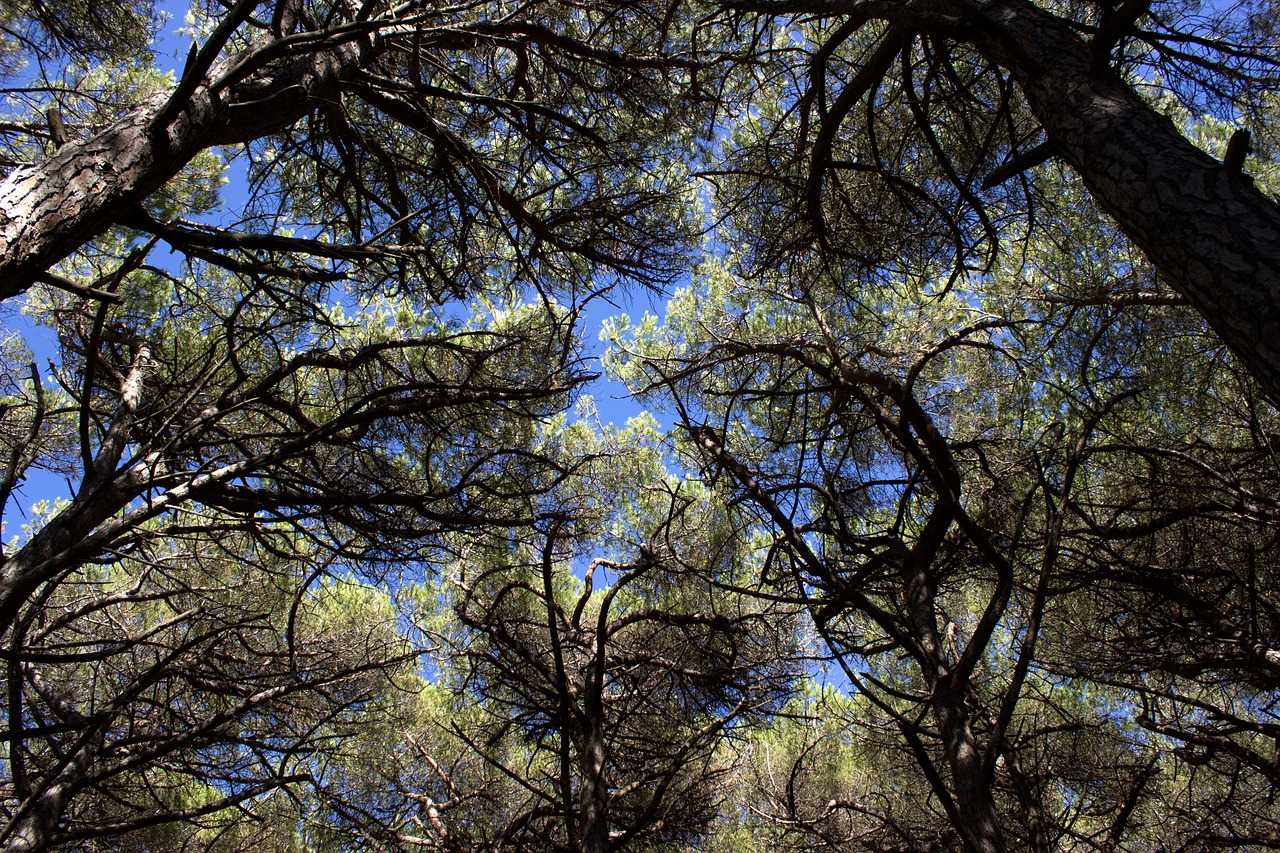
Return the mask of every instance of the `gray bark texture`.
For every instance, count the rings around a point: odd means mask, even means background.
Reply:
[[[0,300],[20,294],[42,273],[117,222],[128,220],[138,205],[180,171],[200,151],[216,145],[247,141],[287,127],[312,110],[319,99],[334,93],[339,82],[360,67],[365,52],[353,42],[318,53],[307,54],[270,66],[216,91],[209,78],[199,83],[188,98],[183,98],[171,120],[159,120],[172,93],[156,95],[87,140],[66,143],[41,162],[17,168],[0,184]],[[233,55],[210,74],[213,81],[239,58]]]
[[[606,753],[603,724],[603,709],[595,702],[596,707],[589,709],[590,717],[584,739],[581,758],[582,776],[580,799],[581,842],[580,849],[583,853],[605,853],[609,848],[608,789],[605,774]]]
[[[1194,146],[1167,117],[1154,110],[1107,64],[1076,26],[1025,0],[727,0],[732,7],[756,13],[823,16],[857,23],[884,22],[902,33],[925,33],[970,45],[992,63],[1008,71],[1041,124],[1052,152],[1076,170],[1096,202],[1147,256],[1168,283],[1197,310],[1274,403],[1280,401],[1280,205],[1244,177]]]
[[[1089,45],[1066,23],[1023,0],[996,0],[982,12],[992,26],[979,28],[974,43],[987,57],[1009,69],[1061,157],[1077,171],[1096,202],[1145,253],[1161,274],[1203,317],[1273,401],[1280,401],[1280,205],[1190,143],[1169,120],[1147,104],[1109,68],[1097,68]]]

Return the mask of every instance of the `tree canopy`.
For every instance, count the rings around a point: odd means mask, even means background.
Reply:
[[[145,0],[0,0],[0,502],[5,526],[0,544],[0,850],[832,850],[1280,850],[1280,13],[1268,2],[972,0],[540,0],[442,5],[409,0],[195,0],[189,11]]]

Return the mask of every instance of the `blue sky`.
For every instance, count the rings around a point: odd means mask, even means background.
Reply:
[[[589,368],[601,375],[582,390],[594,399],[596,413],[603,424],[621,424],[646,409],[621,384],[605,376],[599,360],[604,344],[598,339],[605,319],[623,314],[629,315],[634,327],[646,312],[662,316],[666,311],[667,296],[640,287],[623,285],[589,303],[583,313],[579,330],[585,353],[594,363]],[[22,535],[20,527],[29,520],[32,504],[71,496],[78,482],[44,470],[31,469],[3,510],[7,538]],[[160,69],[178,75],[190,48],[189,36],[178,31],[185,26],[187,3],[183,0],[163,0],[157,4],[164,20],[155,45],[155,62]],[[51,330],[33,325],[21,312],[21,298],[0,306],[0,335],[15,332],[22,336],[44,375],[57,357],[57,341]],[[228,182],[220,188],[220,209],[198,218],[213,224],[237,220],[247,201],[246,159],[233,159],[227,173]],[[814,676],[845,691],[850,687],[848,681],[838,669],[815,665]],[[169,252],[167,246],[159,245],[148,260],[161,267],[172,265],[175,273],[181,256]],[[604,588],[611,581],[610,572],[604,568],[596,575],[596,589]],[[653,412],[662,428],[669,429],[673,421],[671,412]],[[470,311],[458,306],[445,307],[447,314],[457,311],[464,316]],[[574,571],[579,575],[586,561]]]
[[[624,312],[637,321],[646,311],[661,314],[666,300],[651,293],[625,288],[616,288],[608,297],[593,300],[584,311],[580,330],[586,354],[595,361],[593,371],[602,372],[598,361],[602,348],[599,337],[603,321]],[[163,19],[154,49],[156,66],[177,76],[192,44],[188,36],[179,30],[185,26],[188,4],[183,0],[162,0],[156,5]],[[70,487],[62,476],[35,469],[28,471],[26,480],[16,491],[4,513],[9,526],[6,535],[11,537],[17,532],[16,525],[25,521],[27,511],[34,502],[70,496]],[[57,358],[57,342],[52,330],[34,325],[22,314],[20,299],[0,307],[0,334],[15,332],[23,338],[44,375],[48,375],[48,365]],[[602,375],[584,390],[593,397],[601,422],[621,424],[644,409],[621,384]],[[220,189],[220,210],[201,218],[210,222],[236,219],[247,200],[246,164],[243,159],[232,160],[227,176],[230,181]],[[162,268],[178,258],[161,245],[155,250],[149,260]]]

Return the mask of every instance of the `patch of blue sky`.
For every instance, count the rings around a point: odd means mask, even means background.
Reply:
[[[579,392],[591,397],[598,425],[623,426],[628,420],[648,412],[665,433],[675,427],[675,412],[661,408],[653,411],[624,385],[606,374],[600,362],[606,344],[600,338],[606,320],[625,314],[636,327],[646,313],[662,317],[666,312],[669,294],[649,288],[629,287],[624,283],[588,300],[582,308],[577,326],[588,368],[598,375]],[[209,211],[188,216],[195,222],[229,227],[244,221],[250,201],[250,155],[244,146],[223,149],[226,168],[218,192],[218,204]],[[186,29],[188,5],[180,0],[164,0],[156,5],[161,17],[153,50],[157,68],[179,77],[192,42]],[[76,486],[67,476],[33,467],[2,511],[4,518],[27,523],[31,505],[72,497]],[[60,354],[55,333],[21,313],[21,300],[0,309],[0,328],[6,334],[18,334],[27,345],[49,384]],[[571,561],[570,569],[580,580],[596,558],[605,558],[594,569],[593,586],[598,592],[609,588],[620,574],[608,560],[624,563],[635,556],[624,554],[583,554]],[[481,310],[475,300],[453,300],[434,309],[442,320],[464,326]],[[148,262],[176,276],[187,275],[182,255],[161,246],[154,250]],[[825,683],[848,693],[851,682],[839,667],[814,663],[814,672]],[[354,317],[360,302],[348,288],[332,287],[326,297]],[[729,137],[729,124],[716,127],[711,144],[714,157]],[[366,573],[335,567],[334,577],[365,583]],[[713,207],[706,185],[700,182],[696,193],[707,215]],[[699,472],[686,469],[672,456],[667,462],[681,475],[696,477]],[[725,250],[711,234],[702,249],[713,254]],[[390,593],[397,596],[401,582],[390,578]],[[675,288],[691,284],[687,275],[675,283]],[[424,663],[423,676],[434,674],[430,664]],[[145,495],[128,508],[135,509],[147,501]],[[299,236],[318,237],[317,233],[299,232]],[[8,529],[5,536],[13,536],[17,531]],[[259,147],[257,156],[269,153]]]
[[[32,521],[30,508],[41,502],[53,502],[71,497],[74,488],[65,475],[33,466],[27,470],[10,495],[7,504],[0,508],[0,516],[3,520],[3,539],[8,543],[17,533],[17,528]],[[0,305],[0,340],[17,336],[25,345],[46,389],[56,388],[53,371],[58,351],[58,343],[53,329],[34,323],[22,310],[23,298]],[[11,365],[16,371],[22,368],[18,365]]]

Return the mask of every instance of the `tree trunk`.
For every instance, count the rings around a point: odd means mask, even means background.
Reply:
[[[45,525],[25,545],[0,567],[0,637],[9,630],[22,607],[40,584],[54,576],[68,564],[67,554],[93,532],[98,525],[124,508],[138,492],[138,488],[129,488],[128,478],[123,475],[86,494],[79,496]]]
[[[936,617],[936,586],[930,572],[938,542],[951,524],[952,514],[944,504],[935,509],[919,541],[902,565],[903,594],[908,621],[922,656],[922,674],[930,687],[932,712],[942,738],[944,753],[951,773],[958,824],[956,828],[970,850],[976,853],[1003,853],[1005,847],[991,790],[991,780],[984,771],[982,753],[977,747],[966,702],[968,682],[957,684],[946,664]]]
[[[581,853],[606,853],[608,846],[608,790],[605,775],[605,750],[602,708],[588,709],[589,724],[585,733],[581,757],[582,777],[580,795]]]
[[[943,679],[933,685],[933,712],[938,725],[951,774],[956,807],[963,826],[958,827],[968,847],[976,853],[1003,853],[1005,846],[999,825],[990,781],[983,769],[982,752],[978,749],[965,704],[965,689],[949,684],[949,679]]]
[[[1173,123],[1148,105],[1110,69],[1096,67],[1090,47],[1069,25],[1023,0],[1002,0],[982,13],[992,26],[976,28],[972,43],[989,59],[1010,70],[1059,155],[1077,171],[1097,203],[1144,252],[1168,283],[1194,306],[1273,401],[1280,401],[1280,206],[1242,177],[1232,174],[1185,139]]]
[[[358,45],[346,44],[320,54],[306,55],[252,76],[218,93],[205,84],[199,85],[166,128],[153,126],[171,93],[155,96],[86,141],[67,143],[39,163],[14,169],[0,185],[0,300],[26,291],[36,277],[114,224],[128,218],[131,210],[175,175],[200,151],[214,145],[247,141],[287,127],[309,112],[320,98],[331,95],[339,81],[359,67],[364,57]]]

